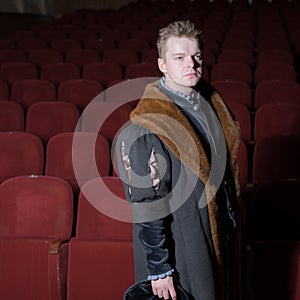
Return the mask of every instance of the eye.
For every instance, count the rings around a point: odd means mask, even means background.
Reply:
[[[183,59],[183,56],[177,56],[176,55],[175,60],[180,61]]]
[[[195,55],[195,59],[198,61],[202,61],[203,59],[203,57],[200,53]]]

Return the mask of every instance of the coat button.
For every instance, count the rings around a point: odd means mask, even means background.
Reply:
[[[193,110],[196,112],[200,110],[200,105],[198,104],[193,106]]]

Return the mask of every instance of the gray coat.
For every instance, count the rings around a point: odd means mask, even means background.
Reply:
[[[205,190],[205,182],[173,149],[158,132],[134,120],[129,127],[124,129],[118,138],[117,149],[120,175],[124,182],[126,197],[133,205],[134,217],[135,271],[136,281],[143,280],[150,275],[158,275],[174,269],[174,276],[180,285],[197,300],[213,300],[220,299],[218,283],[218,257],[215,249],[209,205],[200,204],[200,199],[207,201]],[[222,227],[218,232],[218,240],[222,246],[235,225],[230,209],[231,193],[235,191],[233,174],[230,169],[229,161],[226,166],[230,174],[225,173],[224,177],[214,200],[219,212],[217,218]],[[184,116],[194,129],[194,134],[199,140],[207,161],[209,156],[208,149],[203,145],[206,138],[202,136],[202,131],[197,129],[198,124],[183,112]],[[186,149],[188,153],[189,144],[185,144]],[[230,189],[226,188],[229,182]]]

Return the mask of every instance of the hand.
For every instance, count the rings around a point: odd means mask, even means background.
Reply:
[[[171,299],[175,300],[177,299],[176,294],[176,293],[173,282],[173,278],[172,276],[168,276],[162,279],[159,279],[151,281],[152,288],[154,295],[156,295],[160,298],[162,298],[166,300],[171,298]]]

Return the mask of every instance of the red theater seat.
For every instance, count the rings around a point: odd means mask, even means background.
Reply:
[[[21,49],[0,49],[0,64],[12,62],[26,62],[27,60],[27,58],[25,52]]]
[[[76,79],[64,81],[59,85],[57,97],[57,101],[69,102],[75,105],[81,111],[86,108],[87,105],[103,91],[102,85],[98,82],[93,80],[83,79]]]
[[[59,51],[60,53],[65,54],[69,51],[83,48],[80,41],[68,38],[63,38],[65,39],[55,39],[51,41],[50,47],[51,49]]]
[[[0,100],[0,131],[24,131],[24,112],[22,107],[20,104],[10,101],[4,101]]]
[[[111,144],[115,137],[117,133],[125,123],[129,121],[129,116],[133,108],[129,103],[123,104],[116,102],[95,102],[88,106],[84,112],[82,116],[82,129],[83,131],[99,133],[102,134]]]
[[[253,82],[253,78],[252,71],[250,67],[250,66],[245,63],[231,62],[225,62],[223,63],[218,63],[213,66],[211,72],[211,81],[224,80],[240,80],[245,82],[250,86],[251,86]]]
[[[118,64],[123,68],[125,69],[128,65],[136,63],[139,61],[138,55],[134,50],[130,49],[109,49],[111,50],[106,50],[103,54],[103,62],[117,63]]]
[[[134,282],[133,257],[133,249],[132,242],[124,241],[109,241],[90,239],[81,239],[73,238],[70,243],[68,278],[68,300],[97,299],[114,300],[123,298],[124,293]]]
[[[46,144],[50,138],[59,133],[68,132],[72,132],[75,130],[77,123],[79,119],[79,112],[76,106],[70,103],[53,101],[48,101],[44,102],[39,102],[31,105],[27,111],[26,120],[26,126],[25,130],[38,136]]]
[[[146,77],[161,77],[162,75],[156,63],[138,63],[134,64],[128,65],[126,69],[125,68],[125,73],[124,78],[127,79],[137,78]]]
[[[239,103],[234,103],[232,102],[227,104],[238,122],[240,126],[241,134],[240,132],[241,138],[243,141],[248,142],[251,140],[252,123],[251,125],[251,117],[249,109],[244,105]]]
[[[263,183],[281,180],[294,179],[300,178],[300,159],[299,155],[300,151],[300,137],[291,135],[271,135],[256,141],[253,156],[253,173],[252,182],[258,185]]]
[[[267,136],[279,134],[284,135],[295,135],[300,136],[300,102],[298,103],[274,103],[266,104],[261,106],[256,110],[254,124],[254,139],[257,140]]]
[[[277,62],[271,62],[267,63],[261,64],[257,66],[254,75],[254,79],[256,86],[259,84],[264,81],[277,80],[286,80],[295,82],[297,81],[296,72],[294,66],[291,65],[287,63]]]
[[[62,82],[66,80],[76,79],[80,79],[80,69],[76,64],[65,62],[60,62],[54,63],[56,62],[52,63],[49,63],[45,65],[42,66],[41,71],[40,78],[46,80],[53,82],[55,85],[59,85]]]
[[[109,216],[98,210],[90,203],[91,197],[98,197],[104,208],[111,205],[112,211],[114,204],[112,197],[112,192],[122,199],[118,201],[125,201],[124,189],[119,178],[111,177],[102,177],[103,180],[108,189],[101,185],[99,178],[91,180],[85,183],[79,196],[78,219],[76,233],[76,237],[71,240],[70,247],[68,281],[68,298],[71,300],[79,300],[83,298],[92,299],[97,299],[99,298],[109,300],[122,299],[124,293],[128,287],[134,283],[134,270],[133,257],[132,234],[132,224],[114,219],[113,217]],[[119,209],[116,214],[120,213]],[[117,273],[114,271],[118,269]]]
[[[103,136],[91,133],[81,132],[77,132],[75,133],[64,133],[53,136],[49,141],[47,145],[46,157],[45,174],[62,178],[70,183],[75,193],[78,193],[79,187],[88,180],[101,176],[108,176],[110,171],[110,151],[108,142]]]
[[[228,103],[232,102],[242,104],[246,106],[250,109],[252,108],[252,98],[251,89],[247,83],[243,81],[239,80],[232,80],[228,79],[230,80],[221,80],[213,81],[212,84],[220,94],[224,100]]]
[[[87,64],[92,63],[100,62],[101,58],[100,59],[100,55],[96,50],[88,49],[73,49],[75,50],[71,50],[66,53],[65,61],[71,63],[78,65],[81,69],[82,68],[87,65]]]
[[[48,43],[46,41],[36,38],[32,39],[28,39],[22,40],[18,43],[17,47],[22,50],[26,52],[27,54],[35,50],[42,49],[48,49],[49,47]]]
[[[0,99],[3,100],[8,100],[9,98],[9,88],[6,82],[2,80],[0,80]]]
[[[62,54],[56,50],[52,49],[38,49],[29,53],[28,57],[28,61],[40,67],[44,66],[45,64],[52,63],[63,62],[64,60]]]
[[[52,101],[56,100],[56,89],[53,83],[49,81],[45,80],[37,79],[29,79],[25,80],[20,80],[14,83],[11,90],[11,100],[18,103],[22,105],[23,108],[27,110],[32,104],[43,101]]]
[[[39,73],[37,67],[33,64],[29,62],[14,62],[10,63],[6,63],[1,65],[0,68],[0,79],[5,80],[11,87],[16,81],[20,80],[27,79],[39,79]]]
[[[254,97],[254,108],[256,109],[260,106],[264,104],[273,103],[299,103],[300,99],[300,85],[296,82],[283,79],[284,80],[278,80],[266,81],[262,82],[256,87]]]
[[[29,299],[64,300],[66,293],[66,286],[68,251],[68,246],[66,242],[71,236],[73,217],[73,195],[70,186],[64,181],[58,178],[43,176],[21,176],[8,179],[0,185],[0,262],[1,266],[0,281],[0,292],[3,299],[17,300],[22,298]]]
[[[107,86],[109,82],[116,80],[122,79],[123,75],[121,66],[115,63],[104,62],[101,62],[97,63],[92,63],[85,66],[83,70],[82,78],[84,79],[88,79],[97,81],[103,85],[103,88]]]
[[[0,182],[6,179],[17,176],[22,175],[40,175],[43,173],[44,163],[44,152],[43,145],[40,139],[36,136],[32,134],[25,132],[0,132]]]

